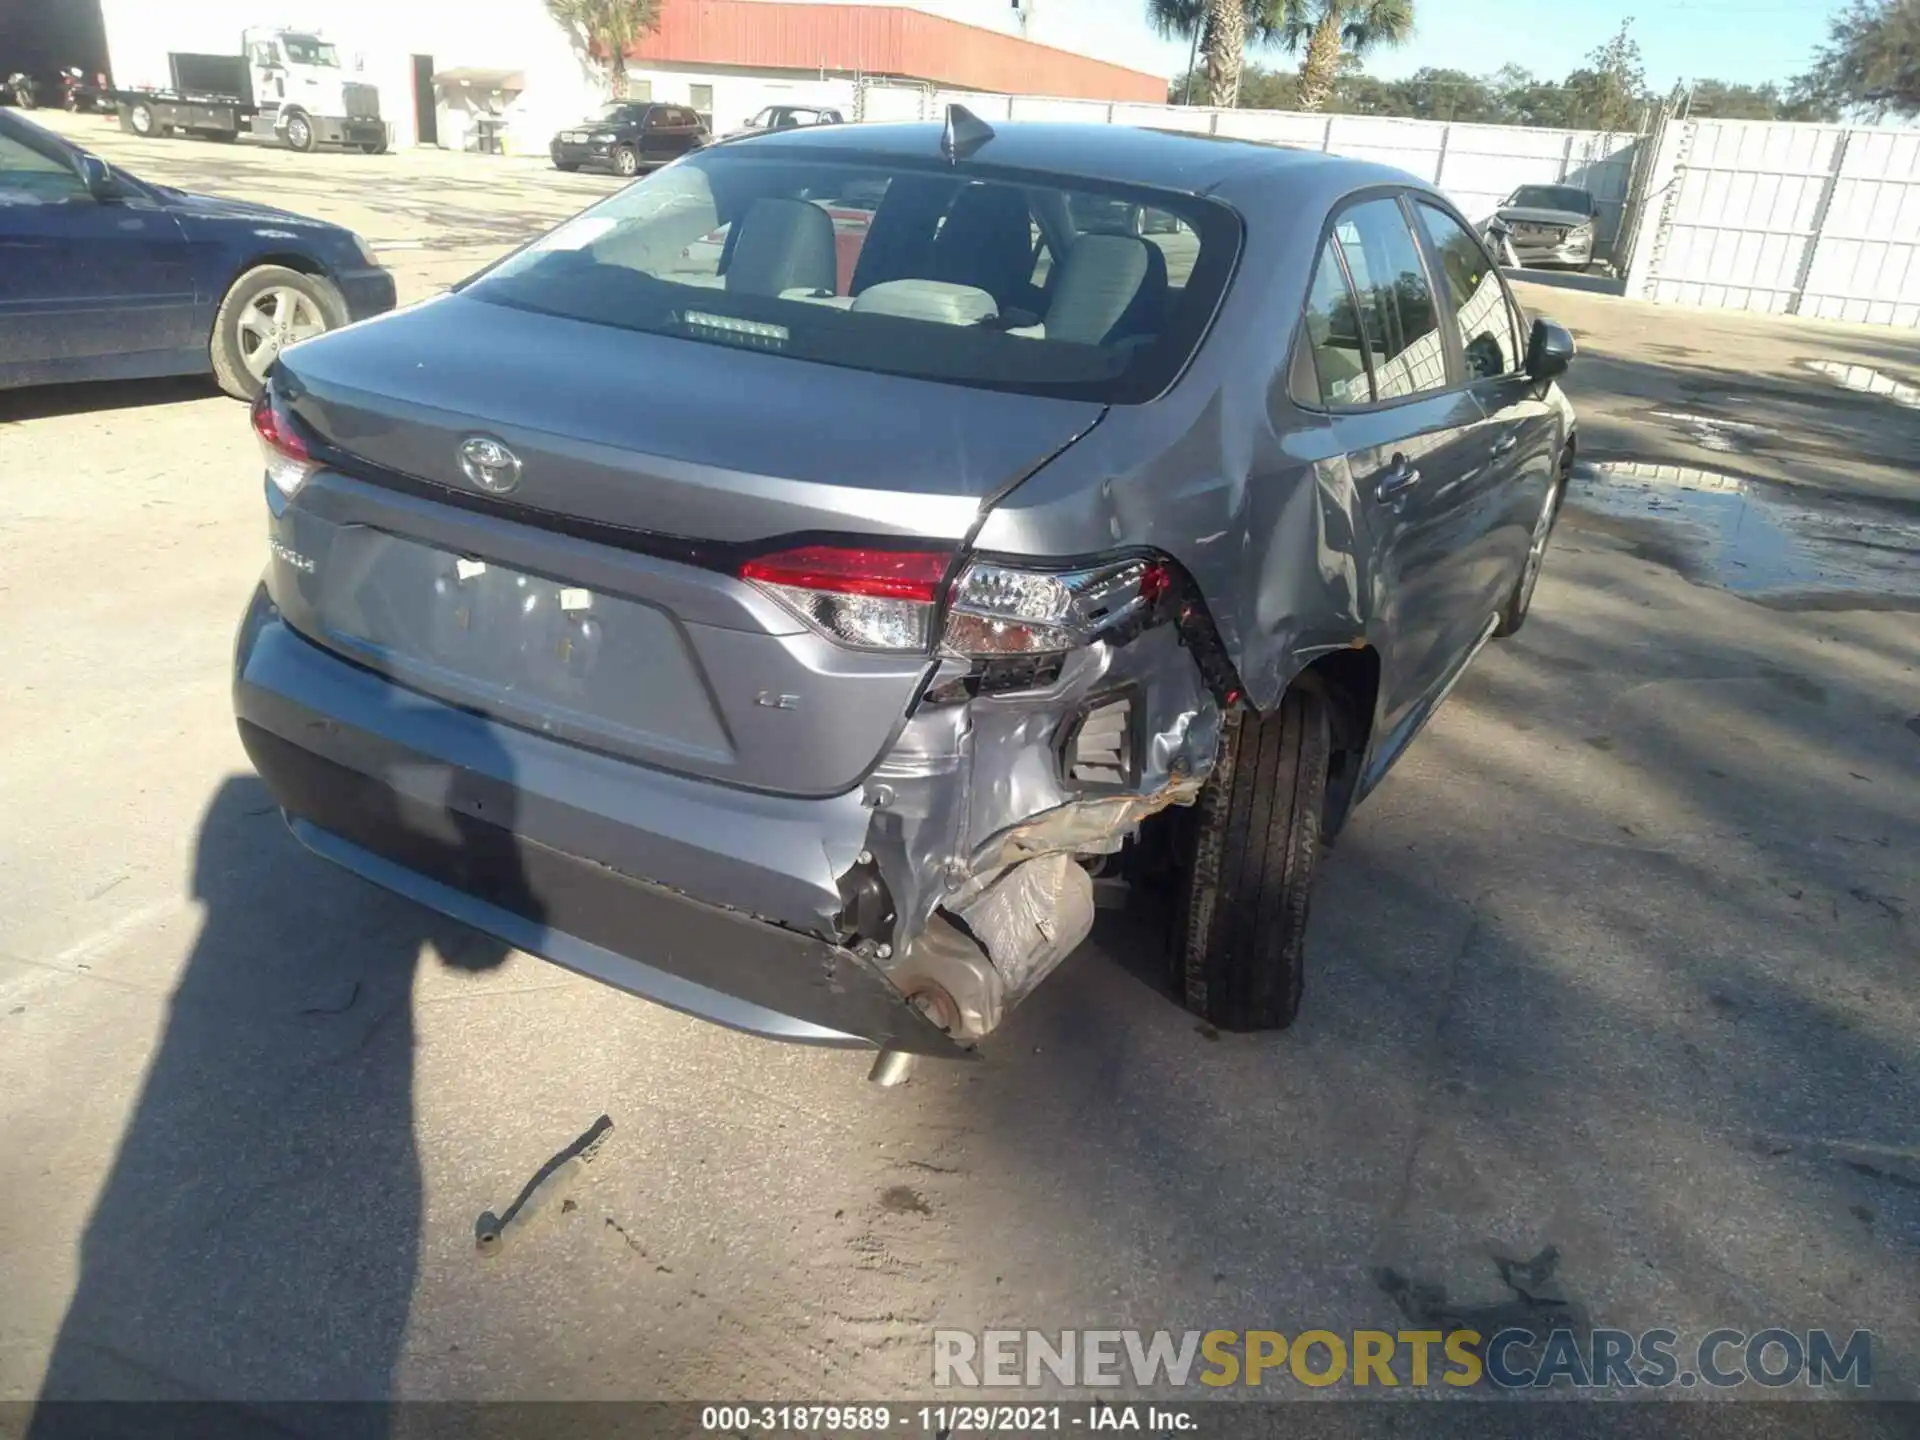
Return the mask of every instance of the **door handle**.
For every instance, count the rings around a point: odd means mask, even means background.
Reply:
[[[1508,454],[1517,447],[1519,441],[1517,432],[1510,432],[1492,446],[1491,454],[1493,458],[1500,458]]]
[[[1377,482],[1375,490],[1376,499],[1384,504],[1396,501],[1421,480],[1421,474],[1417,468],[1408,463],[1404,455],[1396,455],[1391,467]]]

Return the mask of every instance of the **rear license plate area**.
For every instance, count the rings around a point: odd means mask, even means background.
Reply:
[[[687,636],[674,616],[654,604],[503,566],[481,556],[460,555],[380,531],[353,527],[339,534],[325,562],[325,583],[318,586],[319,618],[331,644],[428,693],[544,731],[643,751],[658,745],[725,756],[730,749]]]

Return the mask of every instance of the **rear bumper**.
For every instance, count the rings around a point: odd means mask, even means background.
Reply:
[[[590,166],[610,166],[612,152],[615,147],[613,143],[587,143],[553,142],[550,146],[550,158],[557,165]]]
[[[321,650],[291,631],[261,587],[242,626],[236,654],[234,703],[243,745],[300,839],[319,854],[510,944],[628,992],[731,1027],[772,1038],[834,1046],[882,1045],[935,1056],[967,1053],[908,1004],[890,981],[862,957],[814,933],[698,900],[678,886],[688,880],[733,897],[760,895],[790,916],[829,913],[839,901],[828,854],[866,824],[857,796],[823,801],[777,799],[685,780],[497,724],[409,691]]]

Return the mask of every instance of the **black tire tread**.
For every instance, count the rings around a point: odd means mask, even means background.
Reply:
[[[1330,736],[1324,708],[1315,694],[1290,691],[1276,711],[1264,717],[1245,713],[1229,717],[1220,761],[1196,805],[1188,867],[1182,881],[1175,944],[1186,1005],[1202,1018],[1227,1031],[1285,1028],[1298,1014],[1303,990],[1303,949],[1330,757]]]

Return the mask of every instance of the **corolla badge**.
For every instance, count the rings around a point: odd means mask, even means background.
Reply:
[[[459,465],[466,478],[479,488],[490,493],[502,494],[512,491],[519,483],[522,471],[521,461],[504,443],[490,437],[475,435],[464,440],[458,450]]]

